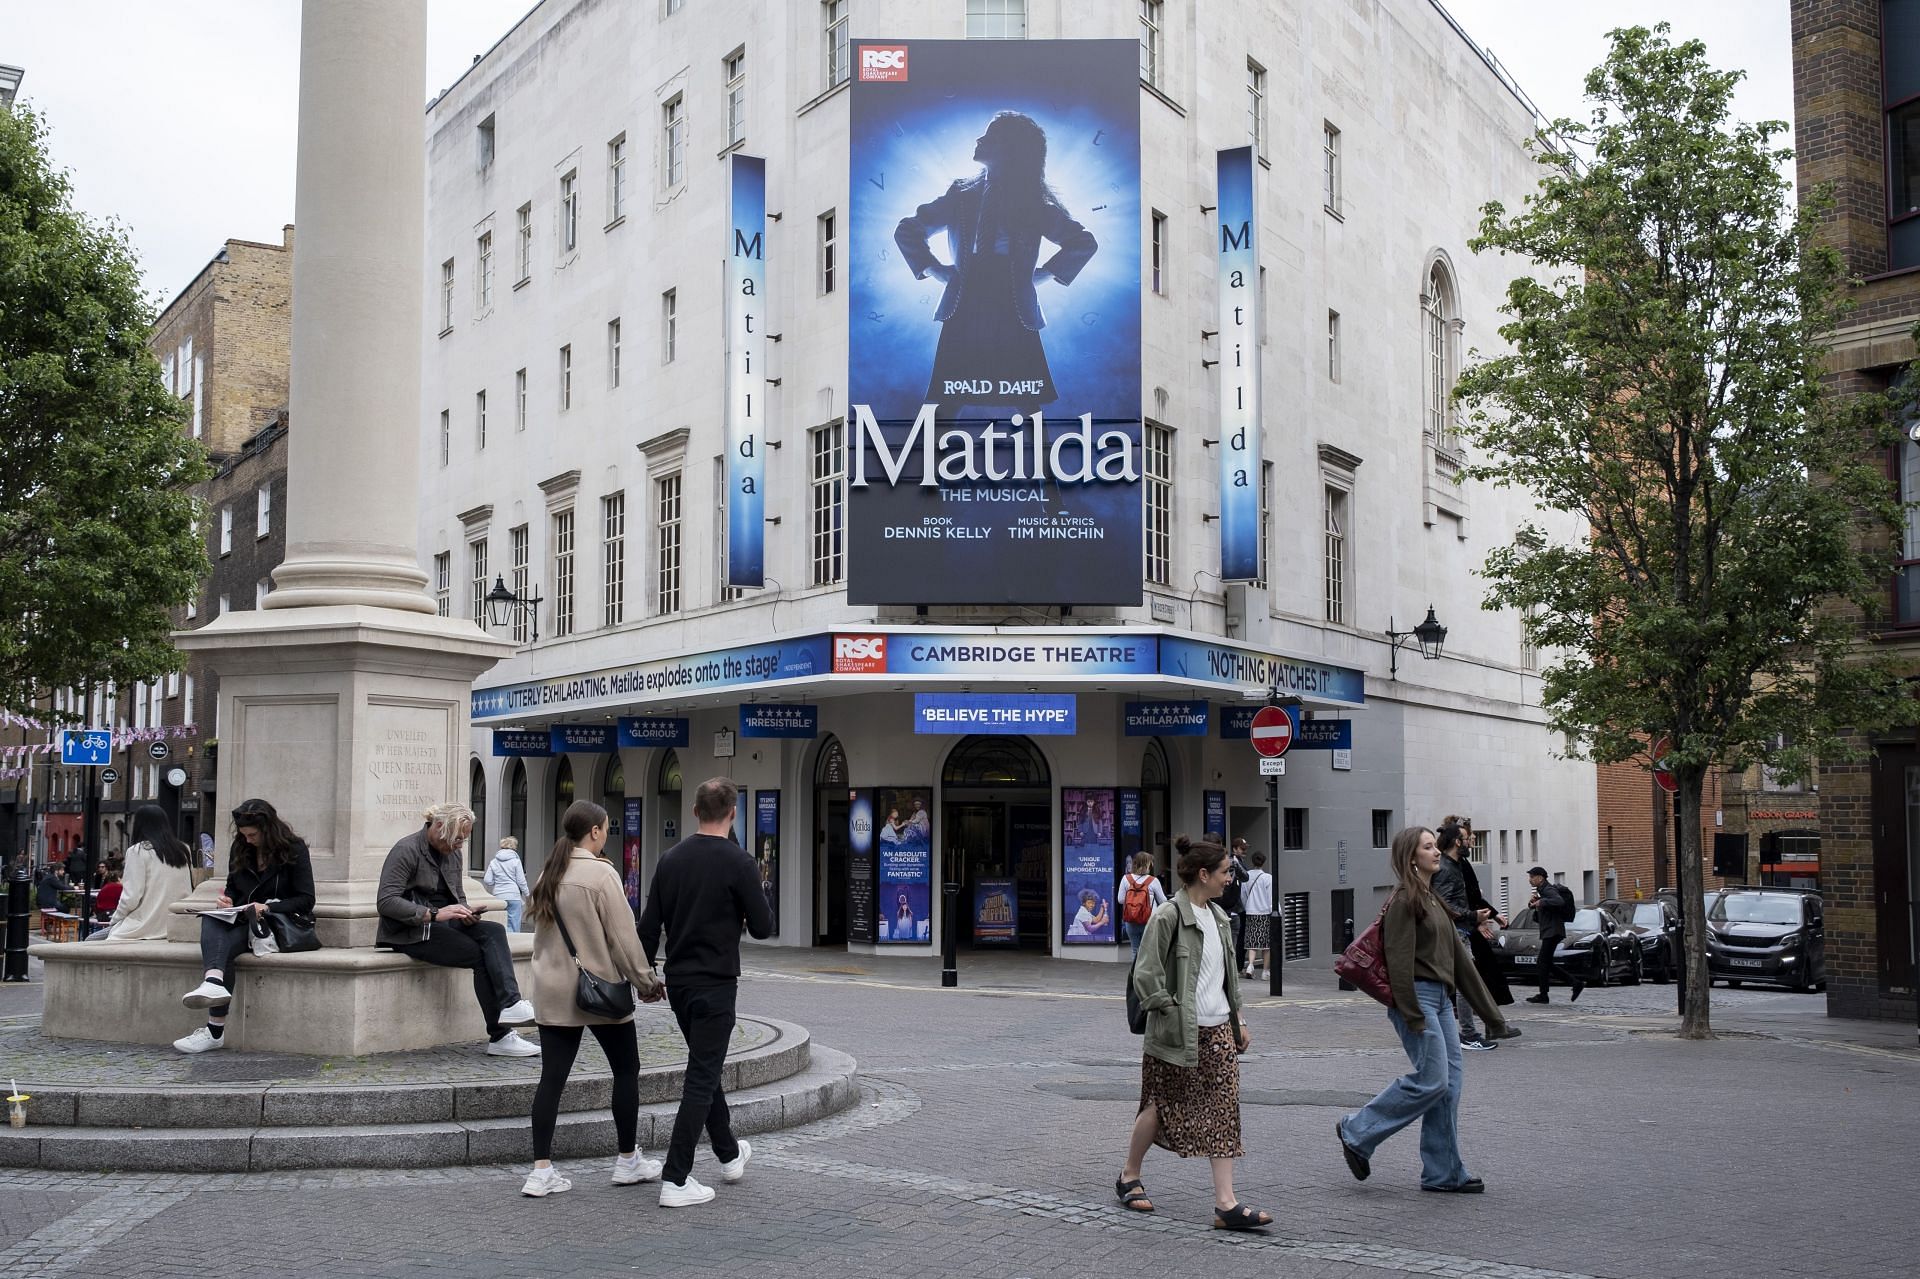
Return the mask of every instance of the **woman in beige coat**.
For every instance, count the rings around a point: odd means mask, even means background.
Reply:
[[[522,1187],[522,1194],[536,1198],[571,1189],[571,1182],[550,1163],[560,1101],[585,1030],[593,1032],[613,1073],[612,1108],[620,1152],[611,1174],[614,1185],[631,1185],[659,1178],[662,1162],[646,1158],[636,1143],[639,1069],[637,1041],[632,1015],[613,1021],[582,1012],[575,1002],[579,969],[607,980],[631,982],[637,997],[648,1002],[660,999],[663,989],[639,945],[635,922],[618,870],[598,855],[608,836],[608,814],[599,805],[579,800],[567,809],[562,820],[563,835],[546,860],[527,902],[527,917],[535,926],[532,994],[542,1044],[542,1074],[531,1109],[534,1168]]]

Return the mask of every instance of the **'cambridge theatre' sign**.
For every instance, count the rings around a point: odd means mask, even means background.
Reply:
[[[853,603],[1139,604],[1141,598],[1140,201],[1137,44],[1124,40],[855,40],[850,110],[848,484],[848,600]]]

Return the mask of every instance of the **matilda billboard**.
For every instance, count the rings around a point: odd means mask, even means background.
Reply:
[[[1138,604],[1141,598],[1140,203],[1137,44],[1123,40],[1008,41],[856,41],[850,107],[848,598],[853,603]]]

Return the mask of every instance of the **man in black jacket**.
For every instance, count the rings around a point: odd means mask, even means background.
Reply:
[[[1528,905],[1534,910],[1540,936],[1538,961],[1539,977],[1539,993],[1528,998],[1527,1002],[1543,1004],[1550,1002],[1548,992],[1554,967],[1554,955],[1557,948],[1565,939],[1566,925],[1577,911],[1570,889],[1550,882],[1544,867],[1534,866],[1527,872],[1534,891]],[[1584,983],[1570,972],[1561,968],[1572,989],[1571,999],[1577,1001],[1584,989]]]
[[[1464,855],[1469,836],[1463,833],[1463,822],[1450,817],[1436,832],[1436,842],[1442,856],[1432,881],[1432,889],[1450,915],[1462,944],[1470,947],[1472,934],[1479,922],[1473,900],[1476,890],[1469,887],[1471,872]],[[1475,1022],[1472,1009],[1463,993],[1456,989],[1456,1010],[1461,1046],[1464,1050],[1482,1051],[1497,1048],[1497,1043],[1481,1034]]]
[[[662,855],[636,928],[649,962],[656,962],[663,925],[666,935],[665,978],[668,999],[689,1050],[682,1095],[667,1154],[661,1189],[661,1206],[692,1206],[710,1201],[715,1193],[691,1176],[695,1145],[704,1125],[725,1182],[738,1182],[744,1175],[750,1152],[749,1143],[735,1139],[720,1076],[734,1026],[742,925],[756,940],[772,936],[773,917],[752,857],[728,837],[737,813],[738,788],[729,778],[717,777],[701,783],[693,800],[697,831]]]

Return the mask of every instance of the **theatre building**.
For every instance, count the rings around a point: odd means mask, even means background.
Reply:
[[[1514,614],[1484,610],[1476,567],[1539,514],[1525,496],[1469,481],[1449,392],[1469,349],[1497,349],[1498,302],[1521,264],[1468,250],[1483,202],[1518,203],[1532,184],[1530,106],[1461,29],[1429,0],[1216,6],[1004,0],[600,3],[546,0],[430,104],[422,558],[444,613],[473,617],[518,646],[473,689],[474,864],[511,834],[537,871],[569,802],[589,797],[615,814],[630,894],[639,901],[661,852],[691,831],[694,787],[718,773],[741,785],[738,839],[757,856],[783,944],[926,955],[942,943],[941,886],[957,884],[960,943],[1117,959],[1118,874],[1137,850],[1166,870],[1174,838],[1211,832],[1275,851],[1288,958],[1323,964],[1384,899],[1392,832],[1458,811],[1476,818],[1485,892],[1519,905],[1534,861],[1592,895],[1597,862],[1594,776],[1544,724],[1538,668]],[[1290,741],[1271,810],[1255,741]],[[1251,717],[1270,699],[1287,708],[1282,725],[1255,733]]]

